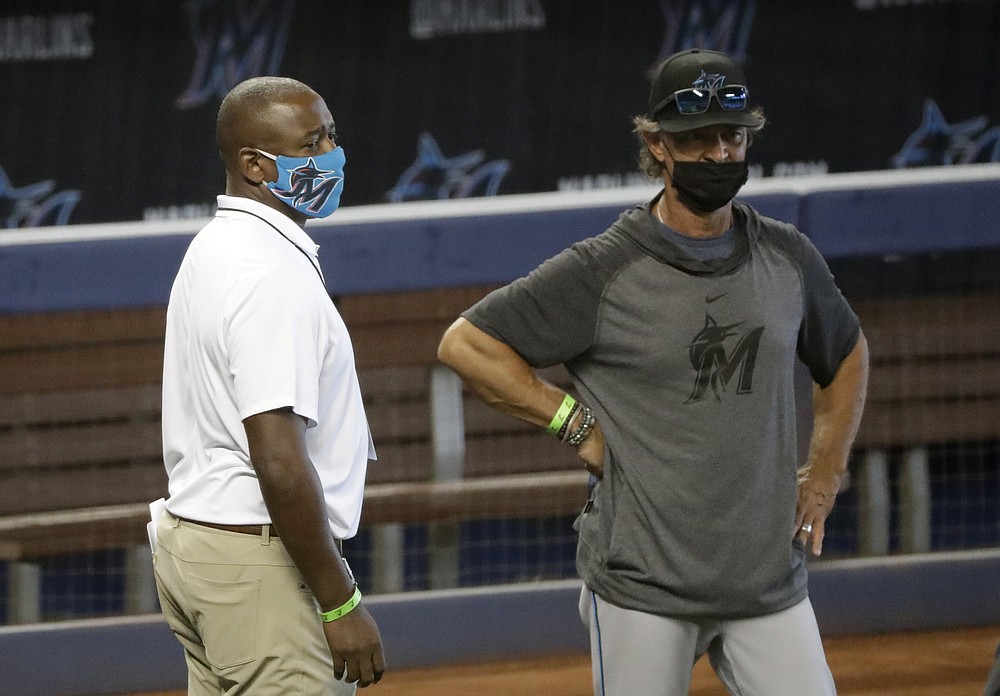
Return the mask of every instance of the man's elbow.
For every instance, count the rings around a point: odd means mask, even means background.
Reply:
[[[467,349],[466,342],[462,336],[462,330],[465,319],[459,318],[446,330],[438,345],[437,353],[437,357],[440,362],[449,367],[457,370],[457,365],[461,364],[461,356]]]
[[[866,337],[863,332],[859,332],[858,338],[854,347],[845,362],[850,360],[852,369],[866,379],[869,369],[869,364],[870,360],[868,343]]]

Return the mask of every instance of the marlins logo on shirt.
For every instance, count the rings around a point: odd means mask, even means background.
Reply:
[[[716,399],[720,401],[731,379],[739,372],[736,387],[736,394],[751,394],[754,370],[764,327],[759,327],[741,335],[735,330],[742,322],[720,327],[713,318],[706,313],[705,325],[696,335],[688,347],[691,363],[696,373],[692,391],[685,404],[702,401],[710,386]],[[730,353],[726,349],[727,341],[731,343],[734,338],[736,342]]]

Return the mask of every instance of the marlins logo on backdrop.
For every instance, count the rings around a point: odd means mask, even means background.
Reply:
[[[905,141],[900,151],[891,158],[892,165],[897,168],[978,163],[1000,162],[1000,126],[988,128],[989,116],[981,115],[955,123],[949,124],[939,106],[933,99],[927,98],[924,104],[922,123]]]
[[[756,0],[660,0],[660,8],[665,24],[664,34],[658,54],[650,69],[652,71],[669,56],[681,50],[694,47],[720,51],[729,55],[739,62],[745,60],[756,7]]]
[[[475,150],[446,158],[432,134],[425,132],[420,134],[416,160],[401,174],[394,187],[386,193],[386,199],[392,203],[419,200],[439,200],[480,196],[496,196],[499,192],[500,184],[510,168],[510,160],[503,159],[484,161],[486,156],[483,150]]]
[[[213,97],[221,99],[237,84],[249,78],[269,74],[279,74],[287,37],[295,5],[295,0],[194,0],[186,3],[192,37],[198,53],[188,86],[176,101],[177,108],[190,109],[205,103]]]
[[[79,190],[56,191],[56,181],[51,179],[41,181],[16,188],[4,169],[0,166],[0,228],[24,228],[51,225],[69,225],[71,214],[83,195]]]

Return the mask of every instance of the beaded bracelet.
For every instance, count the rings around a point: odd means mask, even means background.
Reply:
[[[589,435],[596,422],[596,418],[592,410],[586,406],[582,406],[581,409],[582,414],[580,423],[568,439],[568,443],[575,446],[580,445]]]
[[[569,417],[563,429],[559,435],[561,442],[567,443],[575,430],[571,427],[575,418],[576,413],[575,413]],[[583,418],[581,409],[582,405],[578,404],[577,412],[580,412],[580,421],[582,422]]]
[[[569,413],[556,434],[557,438],[564,442],[567,440],[569,433],[569,426],[573,421],[576,414],[579,410],[581,406],[578,402],[575,401]]]

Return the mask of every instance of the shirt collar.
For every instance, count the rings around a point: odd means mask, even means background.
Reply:
[[[689,256],[663,233],[661,223],[653,218],[652,207],[658,199],[659,195],[653,200],[624,212],[613,227],[617,227],[645,250],[648,254],[669,265],[691,274],[700,276],[725,274],[732,271],[747,259],[752,244],[755,243],[756,235],[741,204],[734,201],[733,208],[733,230],[735,237],[733,253],[725,258],[702,261]]]
[[[311,256],[317,258],[319,247],[305,231],[286,216],[275,210],[259,202],[246,197],[223,195],[218,195],[217,200],[220,209],[217,213],[218,217],[230,217],[234,209],[262,218],[275,227],[298,247]]]

